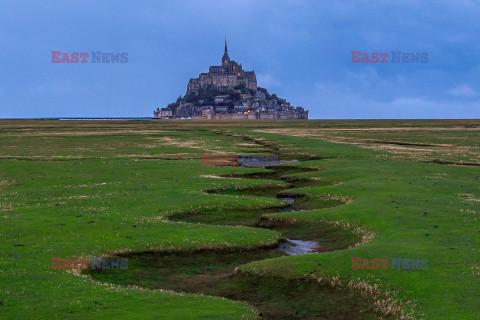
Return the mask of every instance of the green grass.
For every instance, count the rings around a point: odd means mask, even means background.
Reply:
[[[325,159],[296,163],[300,167],[315,167],[321,170],[291,174],[305,178],[317,178],[320,185],[305,184],[289,191],[301,193],[319,202],[305,211],[295,212],[267,213],[276,218],[299,218],[321,224],[323,229],[336,223],[347,231],[375,235],[372,239],[356,247],[328,252],[253,261],[241,267],[239,272],[262,281],[243,283],[248,293],[255,292],[256,286],[271,287],[280,286],[279,295],[271,298],[278,304],[292,288],[302,290],[296,279],[321,279],[321,289],[304,289],[305,296],[320,297],[331,293],[332,288],[341,287],[337,296],[339,306],[360,291],[347,285],[350,280],[379,285],[378,292],[387,292],[398,301],[411,301],[415,317],[429,319],[476,319],[480,317],[480,184],[480,169],[475,166],[456,166],[424,162],[428,160],[480,163],[478,132],[480,122],[472,120],[376,121],[303,121],[200,122],[164,121],[143,123],[119,122],[8,121],[0,121],[0,269],[0,318],[88,318],[237,319],[255,319],[256,311],[246,303],[214,297],[102,284],[64,271],[51,269],[51,257],[71,258],[109,255],[121,252],[238,248],[259,248],[276,244],[286,231],[217,224],[212,220],[195,223],[168,221],[167,216],[184,212],[203,212],[232,213],[244,210],[261,210],[282,205],[278,199],[237,194],[208,194],[207,190],[277,187],[280,182],[275,180],[215,179],[203,176],[234,175],[264,170],[228,167],[202,167],[200,158],[203,153],[232,154],[277,151],[286,158],[304,158],[311,156]],[[416,271],[394,270],[351,270],[351,257],[390,258],[399,257],[428,259],[428,269]],[[408,156],[388,150],[353,144],[360,139],[371,139],[398,142],[454,145],[425,152],[422,146],[409,145]],[[366,128],[421,127],[398,134],[387,131],[337,132],[339,128]],[[265,139],[251,146],[242,136]],[[312,131],[309,137],[292,136],[299,130]],[[324,141],[339,137],[356,138],[338,143]],[[257,131],[287,128],[281,133]],[[317,209],[326,200],[337,203]],[[317,136],[319,129],[328,131],[324,136]],[[337,276],[339,283],[330,281]]]

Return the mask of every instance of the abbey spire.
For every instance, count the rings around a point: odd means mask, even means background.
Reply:
[[[228,54],[227,43],[226,34],[225,36],[225,50],[222,59],[222,66],[227,69],[230,63],[230,59]]]
[[[198,93],[199,90],[210,86],[218,90],[232,90],[241,84],[245,85],[246,89],[257,91],[257,82],[255,72],[243,70],[242,65],[233,60],[230,59],[228,52],[228,47],[227,38],[225,34],[224,51],[221,61],[221,65],[209,67],[208,73],[201,73],[198,78],[191,78],[187,86],[187,94],[192,93]]]

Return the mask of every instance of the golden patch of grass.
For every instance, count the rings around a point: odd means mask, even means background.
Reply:
[[[357,236],[360,240],[348,248],[352,248],[360,246],[372,241],[375,236],[373,232],[352,224],[348,222],[344,221],[331,221],[325,220],[325,222],[331,224],[331,225],[340,227],[344,230],[346,231],[350,231]]]
[[[0,212],[7,212],[12,211],[14,207],[13,208],[13,203],[1,203],[0,201]]]
[[[254,147],[258,147],[258,145],[254,143],[238,143],[237,146],[245,146],[249,147],[253,146]]]
[[[0,191],[6,190],[6,189],[14,183],[14,181],[4,180],[0,180]]]
[[[465,209],[467,210],[461,209],[460,210],[461,213],[465,213],[469,215],[473,215],[480,214],[480,212],[470,209]]]
[[[101,195],[88,195],[90,196],[84,195],[74,195],[63,197],[59,197],[55,198],[45,199],[46,200],[55,200],[53,201],[62,200],[69,200],[76,199],[74,200],[88,199],[99,198],[112,194],[103,194]]]
[[[475,195],[466,193],[461,194],[460,192],[459,194],[457,194],[459,198],[463,200],[467,203],[480,203],[480,198],[476,198]]]
[[[480,276],[480,265],[470,265],[470,269],[473,274],[477,276]]]
[[[348,204],[352,202],[353,202],[354,199],[350,197],[346,196],[337,195],[327,194],[322,194],[320,197],[325,200],[334,200],[342,202],[342,204]],[[310,195],[314,196],[313,194]]]
[[[222,147],[212,145],[208,145],[203,141],[195,140],[187,141],[181,140],[167,136],[162,137],[153,139],[158,143],[163,146],[170,146],[181,147],[186,148],[199,149],[212,154],[229,154],[232,152],[228,152],[222,151]]]
[[[225,177],[214,175],[201,175],[200,177],[206,178],[221,179],[240,179],[242,178],[232,177]]]
[[[334,143],[342,143],[355,145],[367,149],[387,152],[396,159],[413,159],[423,161],[430,161],[436,158],[461,157],[464,162],[473,162],[480,163],[480,147],[476,146],[468,146],[443,143],[415,143],[403,141],[391,140],[384,140],[344,136],[349,131],[358,133],[376,131],[409,130],[434,131],[451,130],[464,131],[468,130],[473,131],[479,131],[479,127],[470,128],[462,127],[439,128],[433,127],[403,128],[313,128],[309,129],[299,128],[260,129],[254,131],[265,133],[274,133],[292,136],[318,139]]]
[[[163,130],[134,130],[122,129],[124,130],[119,130],[85,131],[50,131],[52,132],[44,131],[37,132],[33,131],[23,131],[19,133],[17,131],[10,133],[5,133],[6,135],[13,136],[88,136],[107,135],[130,134],[142,135],[143,134],[154,134],[167,132]]]
[[[54,160],[60,161],[65,160],[96,159],[107,159],[107,157],[101,156],[24,156],[21,155],[17,156],[0,156],[0,159],[12,159],[30,161],[56,161]]]

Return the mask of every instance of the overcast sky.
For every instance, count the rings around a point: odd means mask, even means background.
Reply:
[[[211,1],[187,0],[169,1],[0,1],[0,117],[101,117],[152,116],[154,108],[163,107],[185,93],[188,80],[207,70],[210,65],[219,65],[224,50],[224,37],[227,33],[230,58],[242,64],[246,70],[255,69],[259,85],[297,105],[307,107],[312,118],[480,118],[480,6],[478,1],[459,0],[437,1],[281,1],[226,0]],[[128,53],[128,63],[97,63],[59,64],[51,63],[51,50],[70,53],[94,51]],[[428,63],[352,63],[351,51],[428,53]]]

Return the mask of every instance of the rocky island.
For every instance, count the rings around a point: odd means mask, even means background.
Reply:
[[[210,66],[208,73],[201,73],[198,78],[190,78],[185,96],[179,96],[177,100],[166,107],[155,109],[154,114],[155,118],[169,119],[173,118],[208,119],[308,119],[308,111],[301,107],[294,107],[286,100],[269,93],[267,89],[257,86],[255,71],[244,71],[242,65],[231,59],[228,54],[227,43],[225,39],[225,49],[221,61],[221,66]]]

